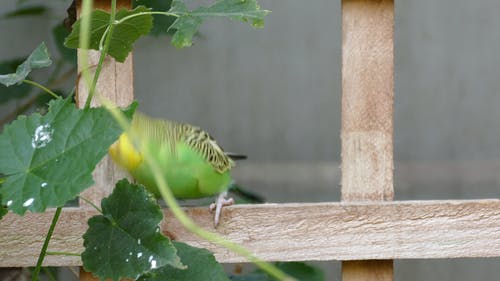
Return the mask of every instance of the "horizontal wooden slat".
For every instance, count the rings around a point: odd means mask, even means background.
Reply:
[[[429,258],[483,257],[500,256],[500,200],[492,200],[444,201],[402,201],[371,203],[323,203],[240,205],[224,208],[223,219],[216,231],[228,238],[249,248],[258,256],[266,260],[349,260],[372,259]],[[49,211],[41,214],[29,214],[24,217],[10,214],[0,221],[0,266],[31,266],[35,264],[37,256],[53,213]],[[82,235],[87,227],[86,220],[97,212],[68,208],[63,211],[48,251],[82,252]],[[210,248],[220,262],[242,262],[242,258],[226,250],[201,240],[188,232],[166,211],[167,217],[162,227],[170,236],[193,245]],[[212,215],[204,208],[190,208],[186,210],[194,220],[207,229],[212,229]],[[78,257],[49,256],[46,260],[46,265],[81,265]]]

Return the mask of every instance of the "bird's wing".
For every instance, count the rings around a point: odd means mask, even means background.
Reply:
[[[186,124],[181,124],[182,130],[186,133],[180,134],[183,135],[183,141],[194,150],[201,154],[204,159],[217,171],[220,173],[224,173],[226,171],[230,169],[234,166],[234,162],[232,160],[223,150],[209,134],[198,127]]]
[[[174,152],[176,149],[175,145],[179,142],[183,142],[190,147],[196,152],[200,154],[217,172],[223,173],[233,167],[235,163],[231,159],[208,133],[198,127],[183,123],[167,120],[151,118],[136,112],[132,122],[132,128],[138,131],[143,135],[158,141],[164,145],[169,145]]]

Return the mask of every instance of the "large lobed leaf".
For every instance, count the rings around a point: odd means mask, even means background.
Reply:
[[[55,44],[60,54],[62,59],[63,59],[67,62],[75,66],[77,65],[77,53],[75,49],[71,49],[64,46],[64,42],[65,38],[69,35],[69,32],[63,24],[62,23],[57,25],[52,29],[52,34],[54,38]]]
[[[190,11],[182,0],[167,0],[162,2],[149,0],[140,0],[135,5],[142,4],[152,8],[147,8],[141,5],[130,11],[123,9],[119,10],[116,15],[115,29],[112,34],[108,53],[118,61],[123,62],[132,48],[133,43],[142,35],[148,34],[152,28],[152,34],[173,32],[171,44],[179,48],[192,46],[192,38],[206,17],[226,17],[246,22],[251,20],[253,27],[263,27],[264,17],[269,11],[261,10],[256,0],[218,0],[213,5],[206,7],[202,6]],[[109,25],[110,14],[101,10],[96,10],[91,13],[90,49],[99,50],[102,38]],[[72,33],[66,38],[65,45],[70,48],[79,48],[80,24],[81,18],[74,23]],[[153,16],[147,12],[154,11],[166,12],[169,7],[168,12],[178,16],[175,18],[171,15],[154,15],[155,22],[153,27]],[[119,20],[132,15],[138,15],[124,21]]]
[[[177,18],[173,16],[157,15],[153,15],[153,27],[149,33],[154,36],[158,36],[163,34],[167,34],[171,35],[173,32],[169,32],[169,28],[175,20]],[[171,8],[171,4],[172,0],[160,0],[162,1],[154,0],[135,0],[134,3],[134,8],[138,6],[144,6],[149,8],[153,11],[158,11],[163,12],[167,11]]]
[[[264,17],[270,12],[266,10],[261,10],[256,0],[219,0],[209,7],[199,7],[191,11],[188,10],[184,2],[179,0],[172,1],[172,6],[169,12],[179,15],[179,16],[170,28],[176,30],[172,38],[171,43],[175,46],[179,48],[190,46],[192,45],[192,36],[196,33],[204,18],[211,17],[228,17],[232,19],[244,21],[244,22],[251,21],[254,27],[263,27],[264,23]]]
[[[153,25],[153,18],[151,14],[143,14],[115,25],[114,31],[112,33],[108,54],[120,62],[124,62],[130,52],[131,52],[133,43],[142,35],[148,34]],[[110,14],[102,10],[94,10],[90,15],[91,22],[90,41],[89,49],[99,50],[101,39],[109,25]],[[72,31],[66,39],[64,44],[67,48],[79,48],[79,40],[81,19],[78,19],[73,25]],[[132,10],[121,9],[116,13],[115,20],[117,21],[125,17],[150,11],[145,6],[139,6]]]
[[[172,7],[170,12],[180,15],[174,22],[169,29],[175,30],[174,34],[171,40],[171,44],[178,48],[188,47],[192,45],[192,39],[194,35],[204,20],[198,16],[192,16],[184,2],[174,0],[172,3]]]
[[[31,86],[27,84],[22,84],[15,87],[8,87],[0,83],[0,103],[4,103],[12,99],[20,99],[27,96],[31,90]],[[26,59],[23,58],[17,58],[11,60],[0,62],[0,73],[11,73],[15,72],[17,67]]]
[[[42,42],[29,56],[23,63],[18,66],[15,73],[0,75],[0,83],[8,87],[15,84],[20,84],[28,75],[32,69],[45,67],[50,66],[52,62],[49,55],[46,45]]]
[[[96,165],[107,152],[108,148],[118,137],[122,130],[105,108],[92,108],[85,110],[77,109],[70,99],[63,99],[59,98],[50,102],[47,115],[41,116],[38,112],[28,117],[21,116],[10,124],[5,126],[0,138],[0,174],[7,176],[0,190],[3,202],[11,210],[18,214],[23,214],[28,210],[35,212],[42,212],[49,207],[59,207],[93,184],[92,173]],[[130,119],[135,108],[135,104],[124,112]]]
[[[177,250],[182,262],[187,266],[187,269],[180,269],[169,266],[165,266],[152,271],[142,276],[137,280],[141,281],[204,281],[208,280],[229,281],[229,280],[221,264],[217,263],[213,254],[209,251],[205,249],[193,247],[183,243],[174,241],[173,243]]]
[[[276,265],[281,270],[300,281],[324,281],[325,279],[324,272],[320,268],[301,262],[277,262]]]
[[[109,197],[102,200],[102,215],[95,216],[88,220],[89,228],[83,237],[85,250],[82,254],[82,259],[85,269],[102,279],[118,280],[124,278],[136,278],[144,273],[166,265],[172,268],[184,268],[171,241],[160,232],[158,225],[162,221],[163,215],[160,208],[151,194],[147,192],[143,186],[131,184],[125,179],[118,182],[113,192]]]

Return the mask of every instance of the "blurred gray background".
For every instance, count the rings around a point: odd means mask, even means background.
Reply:
[[[193,47],[181,50],[170,46],[168,37],[144,37],[135,44],[135,92],[141,110],[152,115],[196,124],[208,130],[226,150],[248,154],[249,160],[239,163],[233,174],[235,179],[243,185],[264,195],[271,202],[338,201],[340,196],[340,156],[341,32],[340,1],[277,1],[261,0],[262,8],[272,10],[263,29],[253,29],[247,25],[223,19],[208,20],[202,27]],[[500,111],[496,109],[500,104],[500,19],[498,15],[500,2],[493,0],[446,0],[440,1],[423,0],[419,1],[396,1],[395,46],[395,191],[397,200],[499,198],[500,191]],[[64,16],[67,1],[50,1],[53,8],[47,16],[0,19],[0,60],[26,55],[43,40],[47,42],[51,51],[57,56],[50,30]],[[491,259],[413,260],[396,260],[395,280],[498,280],[499,258]],[[340,280],[340,262],[322,263],[330,280]],[[17,1],[8,0],[0,8],[0,15],[13,10]],[[6,116],[20,101],[15,101],[1,107],[0,116]],[[37,75],[43,82],[44,73]],[[72,78],[65,87],[71,88]]]

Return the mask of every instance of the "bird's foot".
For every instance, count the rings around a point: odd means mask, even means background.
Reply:
[[[226,206],[229,206],[234,204],[234,200],[235,199],[231,198],[226,199],[227,193],[228,192],[224,192],[219,194],[215,203],[212,203],[209,208],[212,213],[215,209],[214,222],[214,227],[218,226],[221,214],[222,208]]]

